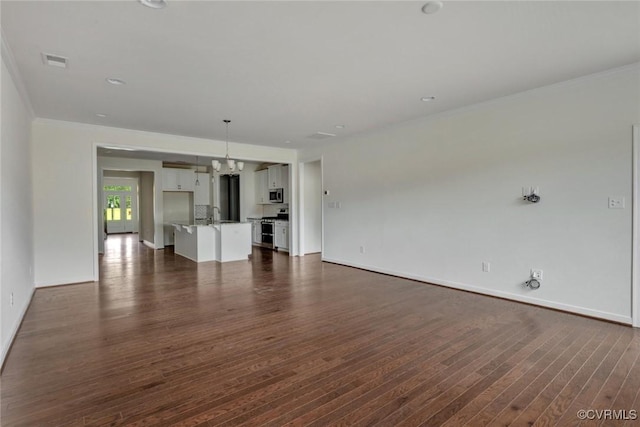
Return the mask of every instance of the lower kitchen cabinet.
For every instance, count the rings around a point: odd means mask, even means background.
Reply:
[[[274,245],[277,249],[289,251],[289,221],[276,221],[274,229],[274,241],[275,241]]]
[[[252,243],[255,245],[260,245],[262,242],[262,221],[260,220],[251,220],[252,228]]]

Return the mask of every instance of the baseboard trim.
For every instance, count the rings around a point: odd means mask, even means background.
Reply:
[[[152,249],[157,249],[154,243],[150,242],[146,240],[142,240],[142,243],[146,246]]]
[[[23,322],[24,318],[33,299],[36,288],[32,287],[30,295],[27,304],[25,304],[20,314],[19,321],[16,325],[11,332],[10,339],[7,346],[2,348],[2,353],[0,361],[0,373],[2,372],[6,359],[10,352],[18,332]]]
[[[538,306],[589,317],[610,321],[627,325],[632,325],[632,318],[629,316],[624,316],[613,313],[605,312],[556,302],[499,291],[479,287],[467,284],[430,277],[408,274],[361,264],[347,262],[324,257],[323,256],[322,261],[346,266],[416,281],[470,292]]]
[[[89,277],[75,278],[68,279],[51,281],[41,282],[37,282],[35,285],[36,288],[41,288],[57,286],[70,285],[90,282],[95,283],[94,277],[93,276]]]

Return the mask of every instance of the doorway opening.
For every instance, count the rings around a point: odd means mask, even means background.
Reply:
[[[219,182],[219,201],[220,217],[222,220],[235,221],[240,221],[240,175],[224,174],[226,175],[220,175]]]
[[[139,229],[138,196],[138,179],[131,177],[109,177],[111,171],[105,171],[105,176],[103,180],[102,193],[102,202],[104,226],[104,231],[106,235],[120,233],[137,233]]]

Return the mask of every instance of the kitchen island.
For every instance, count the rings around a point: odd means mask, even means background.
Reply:
[[[222,262],[247,260],[251,252],[251,224],[247,222],[235,222],[217,221],[209,225],[179,224],[172,224],[175,230],[175,241],[174,252],[178,255],[183,256],[195,262],[215,261]]]

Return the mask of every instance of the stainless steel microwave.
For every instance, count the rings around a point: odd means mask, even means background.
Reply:
[[[283,191],[282,187],[277,189],[270,189],[269,192],[269,202],[272,203],[283,203]]]

